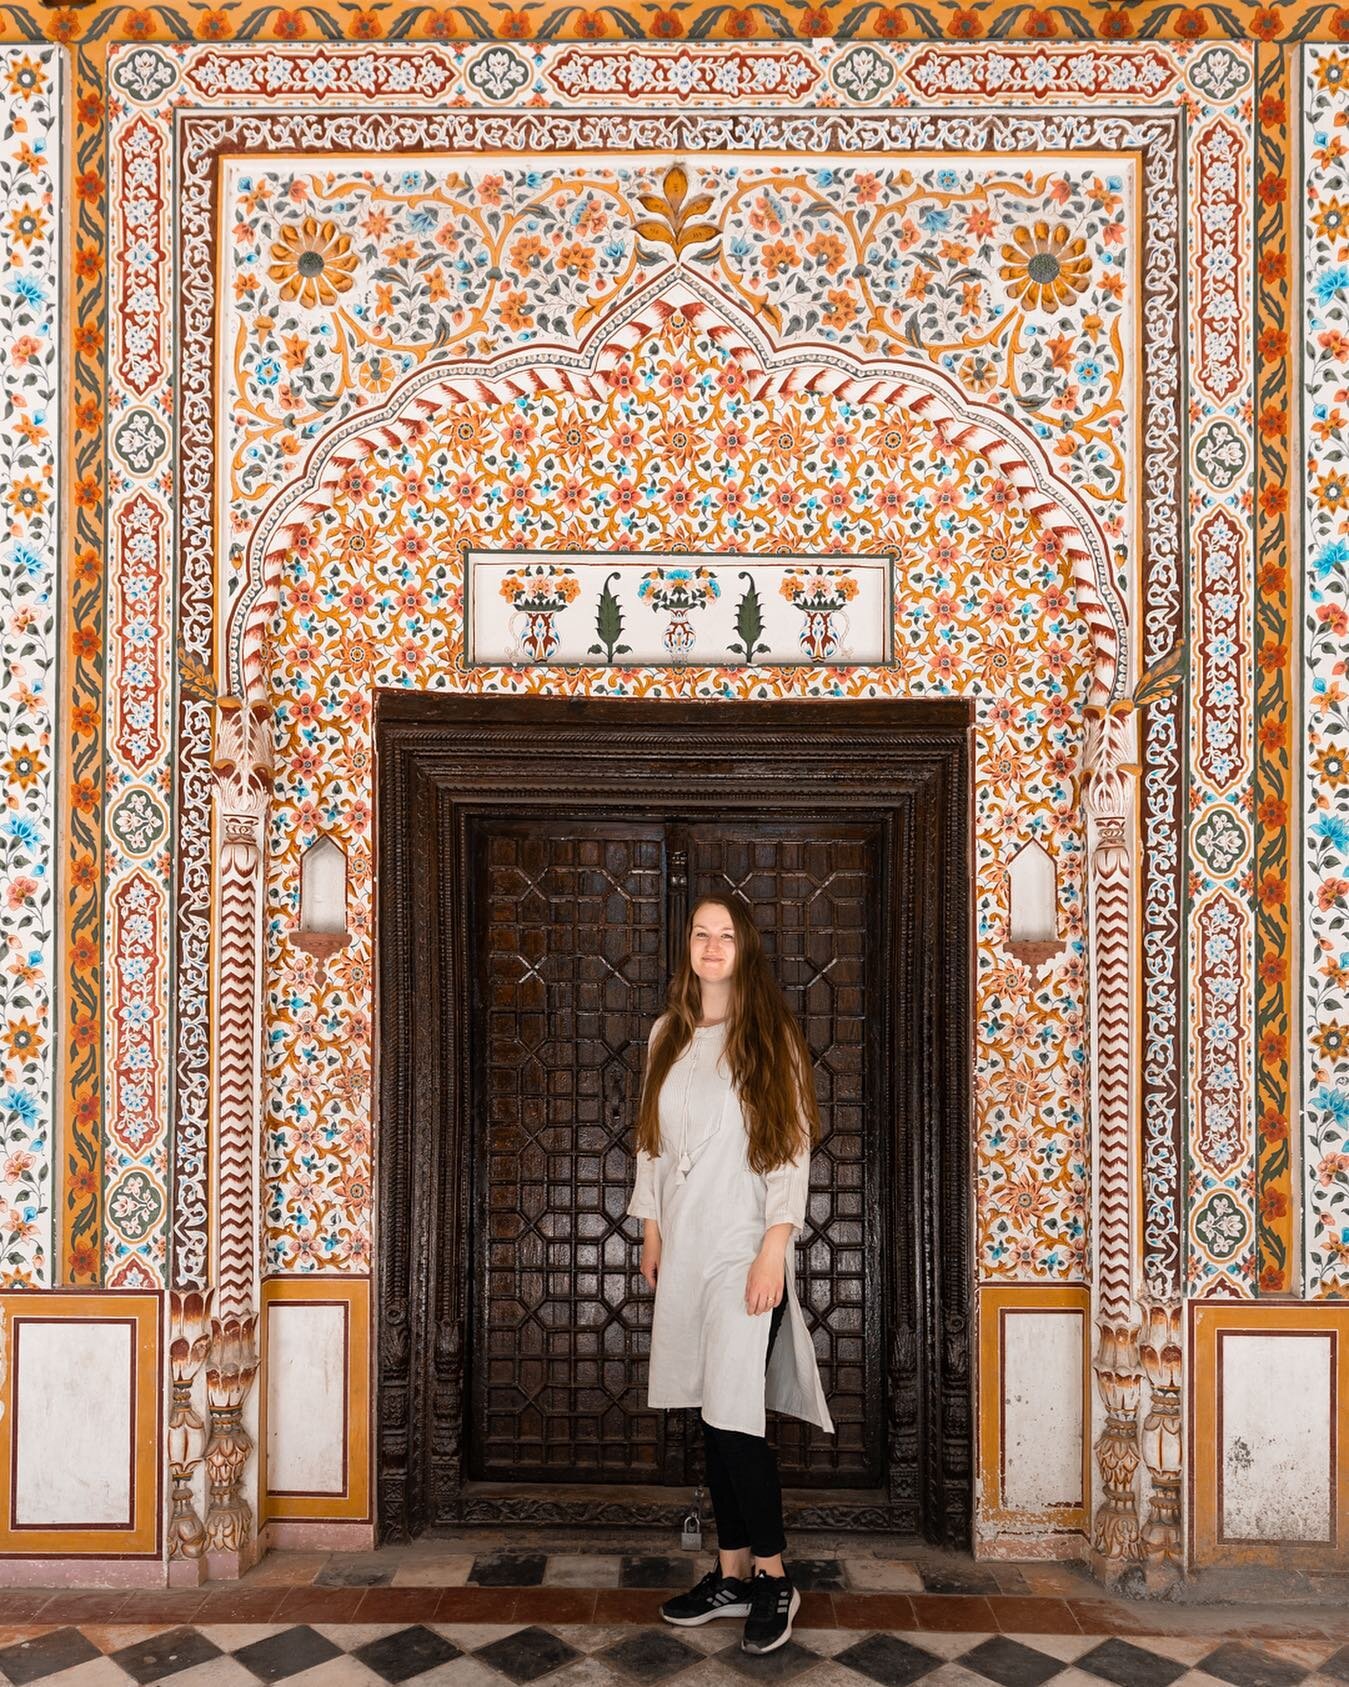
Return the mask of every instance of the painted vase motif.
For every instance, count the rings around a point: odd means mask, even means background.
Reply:
[[[513,660],[546,663],[556,654],[560,640],[555,617],[580,595],[580,584],[572,569],[553,564],[536,564],[508,570],[499,589],[515,611],[510,620]]]
[[[802,650],[812,662],[827,661],[840,651],[848,630],[846,607],[858,594],[858,584],[849,569],[820,567],[790,574],[782,581],[781,593],[805,618],[798,638]]]
[[[690,617],[720,595],[720,586],[710,569],[686,567],[655,568],[644,575],[638,589],[638,596],[655,611],[666,613],[669,618],[662,635],[662,643],[673,664],[680,665],[689,659],[697,637]]]
[[[670,619],[662,635],[662,641],[665,649],[675,663],[685,661],[694,648],[696,636],[692,625],[685,615],[675,613]]]
[[[799,635],[799,640],[802,650],[814,661],[824,661],[833,656],[840,646],[844,633],[844,625],[835,623],[836,612],[830,610],[806,609],[804,624]],[[839,616],[839,623],[847,619]]]
[[[512,632],[515,643],[532,661],[540,663],[547,662],[557,650],[559,635],[555,625],[556,611],[531,608],[517,613],[512,619]]]

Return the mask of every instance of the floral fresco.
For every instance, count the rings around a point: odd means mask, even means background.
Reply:
[[[372,1267],[372,701],[376,687],[603,696],[976,698],[976,1261],[988,1293],[1152,1300],[1349,1292],[1349,848],[1348,541],[1344,530],[1346,13],[1333,8],[656,8],[628,13],[382,6],[175,8],[7,9],[0,33],[32,37],[0,56],[6,394],[6,809],[0,820],[6,923],[0,1230],[6,1286],[211,1287],[239,1315],[256,1308],[254,1273],[360,1277]],[[1289,109],[1305,127],[1308,306],[1305,873],[1291,914],[1296,664],[1296,362]],[[296,943],[299,856],[321,836],[345,852],[352,940],[325,959]],[[1062,951],[1027,962],[1007,941],[1007,866],[1032,838],[1054,862]],[[1126,838],[1128,890],[1085,907],[1114,827]],[[219,839],[224,803],[268,839],[268,864],[236,824],[228,907]],[[1121,807],[1083,770],[1124,742]],[[256,892],[265,883],[262,1026],[253,1018]],[[1305,1059],[1287,998],[1303,923]],[[1267,43],[1319,33],[1297,101],[1302,64]],[[471,618],[480,582],[498,620],[479,649]],[[58,171],[62,76],[69,83],[70,155]],[[70,320],[65,400],[51,324]],[[262,1101],[248,1068],[263,1037]]]
[[[1349,1293],[1349,682],[1349,460],[1344,443],[1349,390],[1349,143],[1349,51],[1326,48],[1308,54],[1304,107],[1309,167],[1306,194],[1306,489],[1307,563],[1304,629],[1308,747],[1306,766],[1306,1126],[1308,1291],[1320,1295]]]
[[[1133,345],[1125,213],[1130,171],[1106,160],[1008,166],[876,159],[803,166],[800,161],[689,168],[678,162],[560,169],[424,162],[392,172],[368,167],[334,172],[242,168],[234,179],[227,342],[235,401],[230,452],[236,503],[230,561],[239,568],[261,490],[293,475],[314,438],[348,415],[369,408],[430,359],[479,360],[586,343],[588,331],[624,296],[635,296],[672,274],[707,277],[710,296],[724,297],[783,340],[834,346],[858,356],[919,355],[1051,441],[1060,472],[1100,505],[1107,531],[1119,538],[1127,527],[1124,460],[1128,412],[1120,392]]]
[[[0,772],[4,797],[0,828],[0,897],[3,908],[4,951],[0,961],[0,1285],[8,1289],[46,1285],[52,1278],[53,843],[56,744],[54,726],[57,631],[58,443],[60,216],[61,59],[54,48],[0,51],[0,236],[4,258],[0,292],[0,401],[3,405],[0,505],[3,521],[3,675],[0,679]]]
[[[979,971],[977,1079],[981,1274],[1080,1280],[1088,1267],[1083,836],[1079,797],[1082,714],[1092,654],[1058,537],[989,462],[918,419],[805,395],[769,406],[747,395],[731,347],[694,313],[674,312],[620,366],[603,400],[552,394],[448,409],[403,447],[378,449],[347,475],[332,507],[307,525],[284,571],[269,647],[276,772],[269,909],[267,1258],[272,1270],[364,1269],[370,1249],[370,1035],[372,1016],[372,687],[637,695],[806,696],[973,695],[979,698],[977,768]],[[538,669],[463,671],[462,558],[471,546],[503,551],[527,539],[558,551],[599,540],[754,551],[777,544],[807,554],[835,540],[864,555],[896,553],[895,665],[891,669]],[[1004,951],[1007,861],[1033,837],[1057,863],[1064,954],[1040,977]],[[335,836],[347,854],[354,940],[324,968],[288,940],[298,921],[297,858],[320,835]],[[713,583],[707,569],[654,568],[643,580],[677,626],[695,615]],[[587,472],[572,498],[555,494],[577,461]],[[783,585],[809,598],[809,578],[789,575]],[[814,589],[839,584],[836,569]]]

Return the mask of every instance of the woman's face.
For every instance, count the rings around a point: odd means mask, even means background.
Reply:
[[[733,980],[736,961],[736,943],[735,930],[729,910],[717,903],[704,903],[695,910],[690,939],[690,962],[694,973],[702,982],[721,983]]]

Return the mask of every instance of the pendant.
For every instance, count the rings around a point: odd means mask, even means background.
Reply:
[[[681,1157],[678,1166],[681,1176],[686,1175],[690,1169],[691,1163],[687,1151],[681,1153]]]

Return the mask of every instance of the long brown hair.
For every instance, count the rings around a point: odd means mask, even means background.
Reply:
[[[810,1144],[819,1141],[821,1125],[808,1047],[765,956],[760,935],[744,905],[736,897],[706,896],[693,906],[688,918],[682,955],[668,992],[667,1007],[647,1060],[636,1132],[636,1147],[654,1157],[661,1153],[658,1095],[673,1063],[690,1042],[702,1012],[701,984],[690,962],[690,941],[698,911],[711,905],[727,910],[735,932],[736,954],[727,1026],[726,1057],[746,1120],[749,1139],[748,1160],[753,1171],[763,1174],[795,1158],[803,1139],[803,1124]]]

